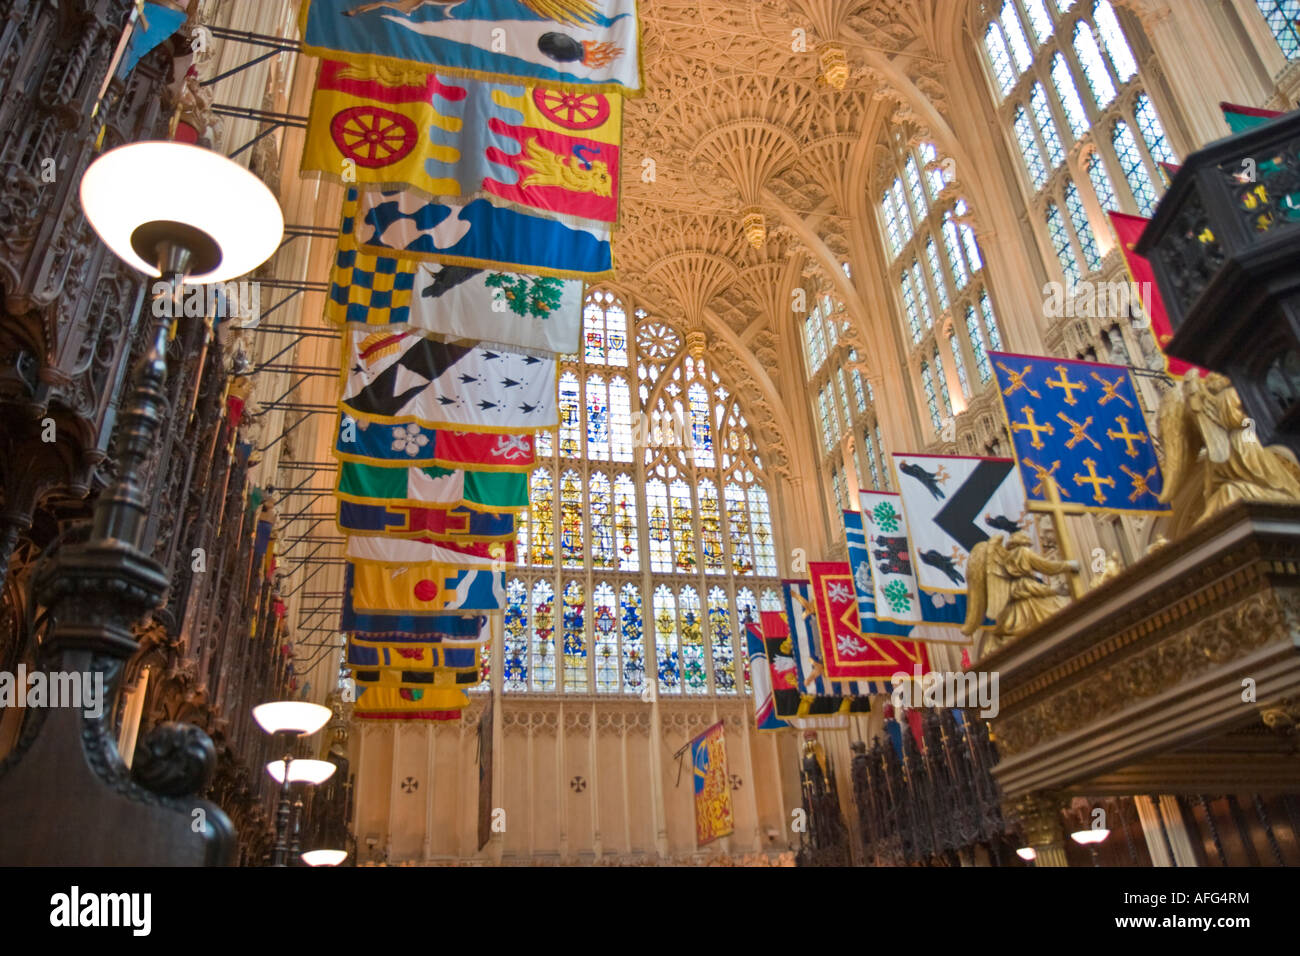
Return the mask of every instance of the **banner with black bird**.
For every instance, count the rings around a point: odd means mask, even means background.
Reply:
[[[344,413],[394,425],[412,423],[428,428],[497,433],[524,433],[558,426],[557,365],[555,359],[474,344],[441,342],[410,332],[349,329],[344,334],[344,386],[340,404]]]
[[[895,453],[896,482],[911,539],[911,553],[919,587],[930,591],[963,594],[967,591],[966,564],[973,546],[995,535],[1026,531],[1036,540],[1036,532],[1013,459]]]
[[[1127,367],[1046,357],[992,352],[988,355],[995,368],[1000,395],[1024,485],[1030,501],[1049,502],[1053,483],[1061,501],[1085,511],[1106,512],[1168,513],[1169,507],[1158,502],[1163,488],[1161,469],[1137,393]]]
[[[634,94],[641,89],[640,27],[635,0],[304,0],[298,20],[304,54],[390,63],[402,67],[421,65],[454,74],[492,80],[520,79],[579,92],[606,91]]]

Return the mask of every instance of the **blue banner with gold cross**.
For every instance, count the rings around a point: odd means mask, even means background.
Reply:
[[[1028,501],[1049,502],[1049,477],[1055,483],[1062,503],[1087,511],[1161,513],[1170,509],[1157,500],[1164,485],[1152,439],[1127,367],[1047,357],[989,352]]]

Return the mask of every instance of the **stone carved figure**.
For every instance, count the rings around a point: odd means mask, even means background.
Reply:
[[[1039,578],[1040,574],[1052,575],[1080,570],[1078,561],[1055,561],[1033,551],[1030,537],[1023,531],[1012,534],[1009,540],[1000,535],[978,544],[971,551],[967,567],[968,591],[968,614],[961,631],[969,636],[985,626],[985,617],[993,618],[994,624],[988,630],[979,656],[986,655],[1050,617],[1065,605],[1067,599]]]
[[[1203,379],[1191,374],[1165,396],[1159,411],[1160,435],[1164,451],[1163,472],[1165,485],[1159,500],[1174,507],[1173,535],[1178,536],[1239,500],[1289,502],[1300,501],[1300,469],[1285,451],[1262,445],[1243,409],[1238,394],[1227,377],[1214,372]]]

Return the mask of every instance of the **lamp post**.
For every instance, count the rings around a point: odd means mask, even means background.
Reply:
[[[1099,867],[1098,849],[1100,844],[1106,840],[1110,834],[1109,829],[1097,828],[1091,828],[1071,833],[1071,838],[1078,844],[1088,847],[1091,855],[1093,867]]]
[[[116,748],[111,714],[124,664],[138,650],[133,628],[144,614],[162,605],[170,582],[162,567],[150,557],[148,463],[168,414],[166,346],[183,284],[226,281],[244,274],[271,257],[283,236],[283,219],[276,199],[258,177],[222,156],[194,145],[153,141],[128,144],[101,155],[84,173],[79,194],[86,219],[111,251],[138,271],[163,280],[153,288],[149,347],[135,369],[115,434],[116,478],[97,500],[89,540],[62,548],[34,580],[36,600],[48,610],[50,628],[40,650],[39,667],[49,673],[75,672],[104,691],[98,709],[49,708],[31,713],[21,741],[0,769],[0,818],[22,820],[0,843],[0,865],[209,865],[227,863],[234,847],[233,826],[216,805],[186,796],[201,790],[215,763],[215,751],[208,736],[192,725],[163,724],[141,742],[137,761],[129,772]],[[203,810],[204,826],[194,831],[194,809]]]
[[[276,817],[276,837],[272,855],[272,867],[284,867],[291,861],[290,830],[291,822],[297,815],[290,801],[292,784],[298,782],[317,784],[329,778],[336,768],[332,762],[316,760],[295,760],[293,754],[294,743],[299,738],[313,735],[332,718],[332,710],[321,705],[300,701],[278,701],[259,705],[253,709],[253,717],[263,730],[282,743],[284,758],[267,764],[268,773],[280,784],[280,795]],[[299,791],[296,810],[301,811],[301,795]]]

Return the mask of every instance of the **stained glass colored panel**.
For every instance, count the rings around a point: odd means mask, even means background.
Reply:
[[[631,462],[633,454],[633,436],[630,391],[626,380],[621,376],[615,376],[609,382],[609,401],[612,460],[618,462]]]
[[[700,532],[705,572],[712,574],[722,574],[725,569],[725,556],[722,538],[720,505],[717,489],[713,482],[704,478],[698,485],[698,492],[700,507]]]
[[[695,589],[691,587],[683,587],[679,594],[679,631],[681,643],[682,676],[686,694],[703,694],[708,692],[708,677],[706,668],[700,599]]]
[[[566,372],[561,375],[559,385],[559,449],[561,457],[580,458],[582,453],[580,442],[581,432],[581,403],[578,378],[571,372]]]
[[[715,692],[719,694],[736,694],[735,653],[732,636],[733,632],[732,621],[726,592],[720,586],[709,590],[708,620],[709,624],[709,638],[712,654]]]
[[[530,484],[530,528],[532,565],[549,566],[554,562],[553,543],[554,515],[553,474],[548,468],[537,468],[532,472]]]
[[[588,512],[591,530],[590,558],[592,567],[600,569],[613,569],[617,563],[615,522],[612,513],[612,499],[609,477],[602,473],[596,472],[591,474],[588,486]]]
[[[561,478],[560,499],[560,550],[564,567],[579,568],[583,566],[584,560],[583,535],[583,522],[584,500],[581,477],[575,470],[565,471]]]
[[[756,570],[761,575],[775,575],[777,571],[770,509],[766,490],[756,484],[749,487],[750,515],[754,541]]]
[[[610,458],[610,413],[608,399],[608,390],[605,381],[595,374],[588,378],[586,386],[586,412],[587,458],[604,462]]]
[[[753,574],[755,569],[751,539],[751,527],[743,489],[734,484],[728,484],[724,491],[731,544],[732,567],[735,574]]]
[[[532,690],[540,692],[555,692],[556,686],[554,616],[554,589],[549,581],[539,580],[534,585],[532,595],[533,645],[532,650]]]
[[[711,468],[715,463],[713,444],[713,430],[711,420],[712,409],[707,388],[697,381],[691,384],[688,391],[688,398],[690,407],[691,437],[694,461],[697,466]]]
[[[527,586],[521,579],[511,579],[506,587],[507,605],[504,613],[503,688],[505,692],[528,690],[528,650],[529,640],[528,623],[529,615]]]
[[[661,573],[673,571],[669,505],[666,487],[663,481],[656,479],[647,482],[646,492],[648,515],[647,531],[649,536],[651,571]]]
[[[628,475],[622,473],[616,477],[614,485],[613,514],[614,527],[613,532],[618,570],[634,572],[639,570],[639,554],[637,538],[638,532],[636,495],[634,483]]]
[[[587,693],[588,683],[586,663],[587,649],[585,625],[586,609],[582,584],[572,579],[565,587],[563,594],[563,630],[565,667],[564,671],[565,691],[572,693]]]
[[[653,602],[657,663],[660,693],[681,694],[681,677],[679,663],[676,605],[672,592],[666,585],[660,585],[655,589]]]
[[[695,537],[692,497],[690,488],[685,481],[677,479],[670,486],[670,494],[672,510],[671,516],[676,570],[684,572],[693,572],[699,564]]]
[[[593,588],[592,605],[595,687],[597,693],[618,693],[621,689],[620,675],[619,620],[620,608],[615,591],[609,583],[601,581]]]
[[[624,691],[631,693],[640,693],[645,685],[645,660],[642,604],[638,587],[630,583],[625,583],[621,590],[621,614],[620,623],[622,639],[622,648]]]

